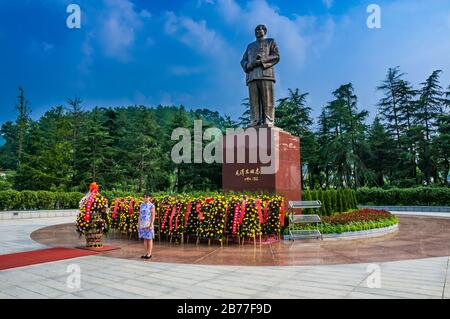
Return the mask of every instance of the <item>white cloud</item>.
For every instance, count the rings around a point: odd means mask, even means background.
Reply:
[[[195,66],[194,66],[174,65],[169,67],[169,72],[174,75],[181,76],[197,74],[202,73],[205,71],[205,67]]]
[[[316,52],[326,46],[332,36],[333,30],[333,26],[332,22],[328,22],[324,28],[322,25],[322,18],[320,22],[322,32],[317,32],[318,21],[311,18],[294,15],[290,17],[283,15],[277,7],[269,4],[266,0],[255,0],[249,1],[246,5],[241,7],[235,0],[218,0],[217,5],[218,10],[226,23],[238,33],[248,35],[248,43],[242,43],[240,50],[243,52],[246,44],[255,40],[254,35],[254,29],[257,24],[265,24],[268,29],[268,37],[273,38],[277,41],[279,48],[281,58],[280,63],[276,66],[277,82],[277,96],[283,96],[287,91],[287,87],[298,87],[298,82],[299,76],[306,62],[308,51]],[[321,45],[312,46],[317,43]]]
[[[256,25],[261,24],[265,24],[268,29],[268,37],[275,38],[280,48],[280,53],[283,63],[291,68],[298,69],[304,64],[307,50],[307,44],[311,41],[303,30],[302,18],[295,16],[292,18],[282,15],[277,7],[269,5],[265,0],[254,0],[247,3],[246,7],[241,8],[237,2],[233,0],[218,0],[218,8],[221,15],[228,24],[242,33],[247,33],[249,40],[254,40],[253,30]]]
[[[199,8],[206,4],[207,5],[209,5],[214,4],[214,0],[197,0],[197,7]]]
[[[208,28],[207,24],[205,20],[196,21],[189,17],[181,16],[177,16],[172,12],[167,12],[165,15],[165,24],[164,28],[167,33],[176,37],[184,44],[200,53],[211,56],[222,55],[227,54],[226,49],[227,45],[219,33],[212,29]]]
[[[217,4],[220,11],[227,22],[235,22],[239,17],[243,15],[243,12],[240,6],[233,0],[218,0]]]
[[[334,0],[322,0],[322,1],[326,8],[330,9],[333,5]]]
[[[141,17],[146,18],[151,18],[152,16],[152,15],[149,11],[144,9],[145,10],[142,10],[139,14]]]
[[[104,50],[105,55],[116,59],[123,62],[129,61],[131,57],[129,50],[133,46],[136,35],[136,31],[142,28],[142,18],[148,18],[149,14],[147,11],[136,12],[134,4],[129,0],[104,0],[106,15],[102,20],[99,34],[100,36],[100,41]]]

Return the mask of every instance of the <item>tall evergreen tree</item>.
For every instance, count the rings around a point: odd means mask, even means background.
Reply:
[[[0,170],[12,170],[16,169],[17,165],[17,148],[18,150],[17,141],[17,125],[10,121],[8,121],[2,125],[0,130],[0,134],[4,141],[4,144],[0,146]]]
[[[425,137],[426,141],[430,141],[433,133],[435,129],[435,122],[438,116],[443,113],[443,105],[444,101],[442,88],[439,83],[439,78],[442,71],[440,70],[434,70],[425,82],[421,83],[422,87],[419,91],[420,97],[417,105],[417,109],[416,116],[418,123],[422,125],[425,129]]]
[[[368,114],[367,110],[358,111],[357,106],[357,98],[354,92],[353,85],[351,83],[341,86],[333,93],[335,100],[331,102],[328,106],[330,117],[330,124],[334,129],[335,136],[330,144],[334,159],[334,164],[337,168],[337,178],[342,186],[353,187],[359,187],[361,175],[361,173],[365,166],[360,155],[365,138],[364,133],[366,129],[364,121]]]
[[[414,90],[409,82],[404,80],[399,80],[398,84],[399,104],[399,111],[400,109],[399,119],[401,123],[403,131],[399,142],[401,149],[398,150],[401,159],[398,163],[398,168],[397,172],[405,171],[405,173],[401,178],[405,177],[407,178],[416,179],[417,167],[416,159],[417,149],[417,128],[412,126],[414,126],[417,109],[417,102],[415,98],[418,93]],[[407,167],[406,171],[402,167]]]
[[[243,114],[239,117],[238,122],[239,126],[243,128],[244,128],[248,127],[251,122],[250,105],[249,98],[245,98],[242,102],[241,104],[244,108],[244,110]]]
[[[104,187],[108,186],[104,184],[108,179],[107,173],[111,170],[107,165],[108,159],[112,158],[111,137],[105,124],[107,119],[103,110],[97,107],[91,111],[81,128],[80,137],[80,155],[77,159],[77,166],[79,170],[77,173],[80,178],[80,186],[85,189],[90,182],[95,181],[102,185]]]
[[[310,107],[306,105],[306,98],[309,93],[301,93],[298,88],[294,90],[288,89],[289,94],[288,97],[279,100],[275,112],[275,125],[280,128],[292,134],[292,135],[300,137],[302,146],[301,159],[301,172],[302,180],[306,181],[304,172],[307,171],[309,177],[310,187],[314,188],[313,168],[317,161],[317,148],[314,134],[313,133],[310,128],[313,122],[310,115],[311,111]]]
[[[433,143],[432,152],[438,167],[443,184],[449,186],[450,184],[450,114],[447,114],[438,116],[437,127],[437,131],[438,135],[433,139]]]
[[[66,101],[69,106],[68,108],[69,116],[71,120],[72,140],[72,169],[74,173],[78,169],[74,166],[77,162],[77,157],[79,153],[80,141],[80,133],[81,127],[83,120],[84,113],[82,105],[82,101],[80,97],[76,96],[73,98],[66,98]],[[76,179],[75,174],[72,177],[72,186],[76,186]]]
[[[318,162],[319,170],[324,173],[323,180],[320,179],[320,184],[327,188],[330,186],[331,170],[332,166],[331,166],[329,149],[330,143],[333,137],[330,121],[331,122],[330,116],[326,107],[323,107],[318,122],[317,140],[319,151],[318,158]]]
[[[421,83],[422,87],[419,91],[420,95],[417,106],[416,119],[418,124],[423,127],[425,135],[425,140],[421,143],[419,156],[420,160],[419,165],[425,176],[425,181],[427,185],[430,185],[432,176],[436,176],[437,171],[431,152],[431,140],[436,128],[436,120],[443,112],[444,103],[442,87],[440,86],[439,79],[441,70],[434,70],[425,82]]]
[[[18,90],[19,90],[18,102],[16,105],[16,110],[18,111],[18,115],[16,123],[18,136],[17,141],[17,148],[18,146],[17,155],[17,164],[20,165],[23,156],[24,150],[25,139],[26,137],[29,120],[29,116],[31,112],[31,108],[29,107],[29,103],[25,96],[24,90],[21,86]]]
[[[395,142],[387,132],[381,123],[378,117],[376,117],[371,127],[368,137],[368,143],[370,150],[370,157],[367,161],[367,165],[374,175],[374,183],[371,183],[370,186],[380,187],[384,186],[386,178],[392,174],[390,170],[395,160],[395,153],[393,153]]]
[[[400,72],[399,66],[389,69],[385,79],[376,89],[383,92],[385,96],[378,102],[379,113],[384,121],[385,120],[387,124],[388,131],[394,135],[397,143],[397,147],[400,148],[400,137],[402,129],[401,120],[401,105],[402,101],[401,96],[401,87],[402,81],[401,79],[405,74]]]

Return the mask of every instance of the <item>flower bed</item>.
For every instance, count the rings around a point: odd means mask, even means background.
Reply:
[[[284,225],[284,201],[282,196],[272,195],[258,195],[224,194],[218,193],[211,196],[198,196],[183,194],[175,196],[165,195],[156,195],[154,200],[156,215],[156,220],[159,225],[159,232],[162,239],[178,239],[183,238],[187,235],[203,239],[216,239],[221,241],[227,236],[231,236],[247,238],[255,238],[261,236],[279,235]],[[126,197],[113,200],[110,209],[111,228],[120,231],[125,232],[132,237],[136,235],[141,200],[133,197]]]
[[[309,230],[318,229],[323,234],[340,234],[346,232],[351,232],[383,228],[398,224],[398,218],[389,212],[383,210],[367,209],[361,209],[340,214],[338,214],[322,218],[323,223],[317,226],[313,225],[295,225],[295,229],[300,230]],[[288,234],[287,229],[284,234]]]

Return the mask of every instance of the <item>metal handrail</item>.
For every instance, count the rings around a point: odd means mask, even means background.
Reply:
[[[322,204],[319,200],[315,200],[311,201],[289,201],[289,207],[292,209],[300,209],[315,208],[319,208],[323,205]]]

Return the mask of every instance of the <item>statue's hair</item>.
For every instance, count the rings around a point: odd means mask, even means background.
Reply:
[[[267,33],[267,27],[265,25],[261,24],[260,24],[256,26],[255,29],[255,30],[260,27],[262,27],[266,35]]]

